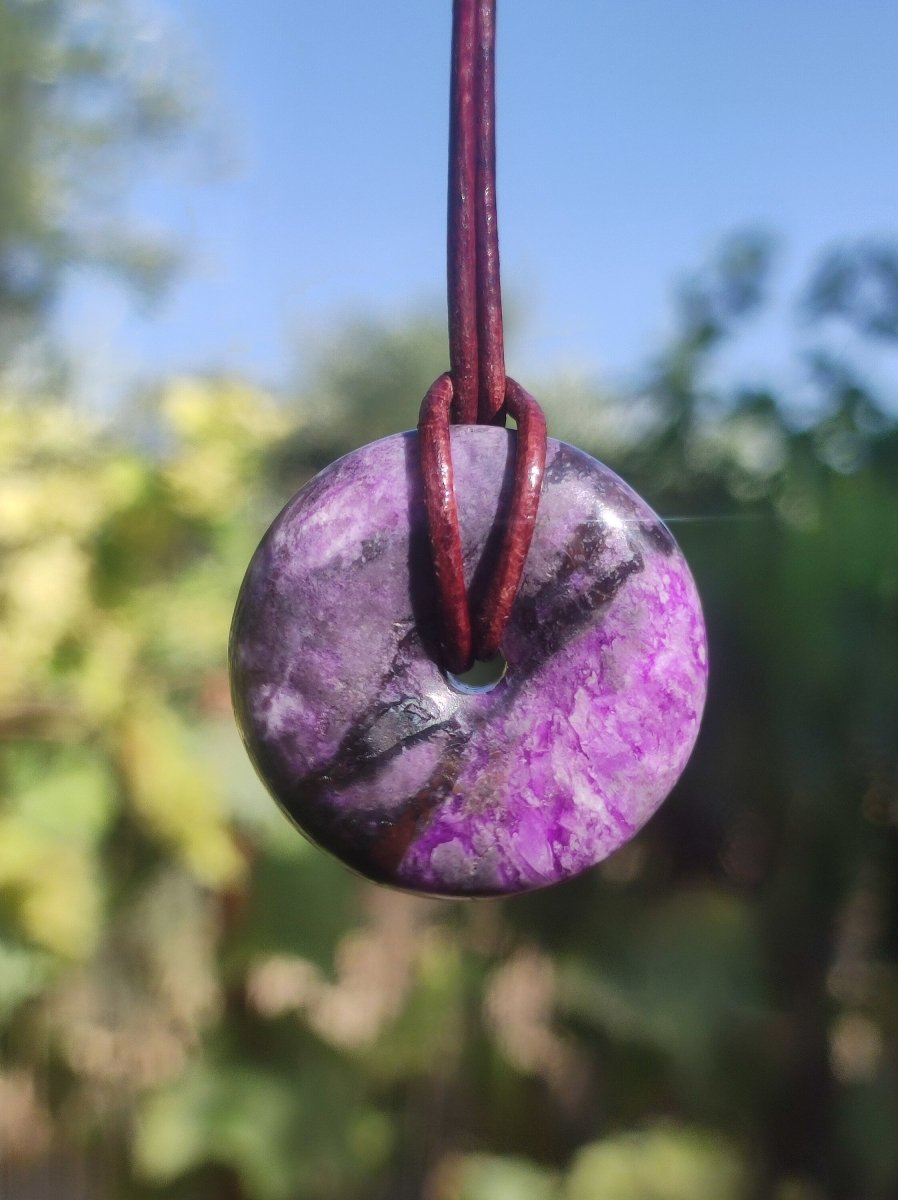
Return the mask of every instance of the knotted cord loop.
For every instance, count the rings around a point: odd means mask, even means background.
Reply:
[[[440,643],[444,666],[455,673],[466,671],[474,659],[494,658],[520,586],[534,529],[546,457],[546,421],[538,403],[505,372],[496,193],[495,138],[495,0],[454,0],[452,53],[447,256],[450,370],[433,383],[422,404],[418,428],[425,501],[438,596]],[[450,423],[504,424],[508,412],[518,423],[514,482],[499,554],[478,612],[472,617],[468,601],[451,456]]]
[[[482,602],[474,618],[472,636],[474,655],[478,660],[487,661],[498,654],[501,637],[518,593],[535,526],[545,468],[547,445],[546,419],[540,406],[529,393],[511,378],[507,378],[504,402],[518,426],[514,479],[508,517],[495,567]]]
[[[448,670],[458,673],[466,671],[472,662],[472,635],[452,466],[449,425],[449,415],[454,396],[453,380],[448,372],[437,379],[426,394],[421,408],[418,427],[421,466],[438,601],[440,642],[443,663]]]
[[[517,596],[536,521],[546,459],[546,422],[541,407],[529,393],[513,380],[507,377],[504,404],[518,425],[514,476],[508,512],[496,562],[482,601],[472,621],[469,608],[451,454],[449,415],[454,397],[451,375],[446,373],[431,386],[423,402],[418,425],[420,459],[424,485],[424,494],[437,588],[441,651],[446,669],[458,673],[469,669],[474,658],[484,662],[498,654],[501,637]]]

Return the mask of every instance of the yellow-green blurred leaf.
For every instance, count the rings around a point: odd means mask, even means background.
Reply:
[[[95,860],[85,848],[40,833],[25,817],[14,815],[0,819],[0,889],[10,896],[22,934],[29,940],[65,958],[81,959],[91,954],[99,934],[100,907]]]
[[[152,832],[178,854],[202,882],[216,887],[231,883],[240,875],[243,864],[227,822],[221,788],[209,768],[190,756],[181,724],[171,710],[150,696],[144,695],[136,699],[122,725],[120,737],[121,759],[137,814]]]
[[[453,1156],[440,1164],[433,1182],[434,1200],[561,1200],[560,1178],[557,1174],[539,1167],[521,1158],[493,1156],[486,1154],[474,1154],[463,1156]],[[600,1200],[597,1192],[591,1200]]]
[[[746,1194],[746,1175],[744,1165],[733,1148],[717,1135],[700,1131],[670,1127],[616,1136],[586,1147],[578,1153],[565,1186],[563,1200],[712,1200],[741,1200]]]

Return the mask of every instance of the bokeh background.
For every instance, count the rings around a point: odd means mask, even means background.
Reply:
[[[675,794],[631,846],[576,882],[525,899],[465,904],[421,900],[366,885],[302,841],[273,809],[246,762],[230,715],[225,650],[232,605],[247,560],[271,517],[295,489],[338,453],[413,423],[421,396],[448,357],[440,304],[449,6],[349,0],[338,6],[103,0],[0,0],[0,1195],[10,1200],[886,1200],[898,1195],[898,87],[895,5],[642,0],[503,5],[500,35],[500,197],[512,371],[544,401],[552,431],[610,462],[671,522],[699,581],[711,633],[712,685],[700,744]]]

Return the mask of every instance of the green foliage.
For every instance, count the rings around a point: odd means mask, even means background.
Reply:
[[[898,434],[894,413],[862,375],[863,343],[848,360],[827,341],[853,296],[871,296],[857,280],[810,289],[822,320],[804,327],[806,381],[815,401],[799,411],[775,390],[721,388],[714,365],[773,286],[770,249],[756,238],[735,242],[684,290],[679,335],[647,375],[638,399],[543,388],[552,428],[589,444],[669,515],[698,576],[712,635],[712,688],[703,736],[677,792],[634,844],[582,879],[531,898],[471,905],[424,901],[367,886],[295,835],[255,782],[230,717],[224,654],[232,603],[247,560],[272,513],[324,458],[412,421],[421,392],[442,367],[443,333],[425,321],[404,331],[354,326],[317,362],[290,408],[233,379],[172,381],[130,439],[61,405],[36,407],[10,396],[0,410],[0,1013],[9,1060],[0,1075],[0,1105],[16,1200],[45,1160],[88,1175],[92,1196],[166,1200],[586,1200],[889,1198],[896,1193],[898,998],[898,691]]]
[[[709,1132],[663,1126],[615,1136],[587,1145],[578,1151],[567,1173],[551,1172],[522,1159],[475,1154],[448,1159],[435,1179],[436,1200],[624,1200],[692,1200],[696,1197],[713,1197],[717,1200],[742,1200],[746,1195],[746,1166],[738,1152]]]
[[[587,1200],[601,1196],[605,1200],[688,1200],[700,1196],[714,1197],[718,1200],[736,1200],[745,1195],[745,1168],[738,1155],[714,1135],[690,1130],[661,1129],[646,1133],[622,1135],[585,1148],[579,1152],[572,1169],[566,1192],[567,1200]]]
[[[122,201],[134,159],[145,147],[166,143],[186,127],[187,99],[182,62],[176,74],[172,46],[155,45],[144,33],[133,7],[121,0],[82,5],[71,0],[1,0],[0,5],[0,227],[0,366],[38,326],[38,320],[56,297],[66,271],[77,265],[111,272],[151,295],[166,284],[176,260],[171,245],[127,218]]]
[[[460,1157],[446,1161],[437,1180],[436,1193],[438,1200],[561,1200],[560,1181],[556,1175],[541,1169],[524,1159],[479,1154]]]

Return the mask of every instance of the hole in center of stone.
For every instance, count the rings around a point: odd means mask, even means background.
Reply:
[[[507,662],[500,652],[492,659],[485,661],[477,661],[465,672],[457,674],[445,672],[450,683],[457,691],[468,694],[480,694],[489,692],[494,689],[504,677],[507,671]]]

